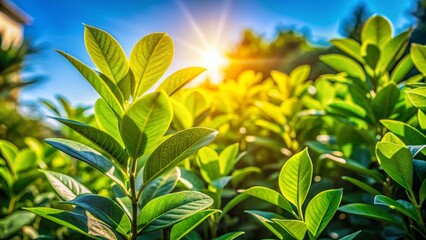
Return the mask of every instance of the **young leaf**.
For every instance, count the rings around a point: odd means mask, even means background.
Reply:
[[[120,129],[121,135],[127,150],[133,159],[136,159],[142,155],[156,143],[157,143],[166,132],[169,126],[173,116],[170,102],[168,96],[163,92],[157,92],[148,94],[132,103],[132,104],[123,116],[120,125]]]
[[[236,162],[239,150],[239,145],[240,144],[236,143],[226,147],[219,155],[220,175],[224,176],[230,173],[234,167],[234,165],[238,162]]]
[[[281,227],[288,232],[291,236],[297,240],[303,240],[306,232],[307,230],[307,226],[305,222],[297,220],[292,220],[276,219],[272,219],[272,221],[279,225]]]
[[[39,170],[44,173],[49,182],[57,194],[65,201],[74,199],[77,196],[81,194],[91,193],[91,191],[78,181],[67,175],[51,171],[43,170]]]
[[[413,43],[411,46],[410,51],[411,57],[417,69],[424,75],[426,75],[426,46],[418,45],[420,44]]]
[[[309,203],[306,209],[305,214],[305,220],[311,239],[317,239],[330,221],[333,217],[338,208],[342,198],[342,189],[336,189],[324,191],[315,196]]]
[[[350,58],[339,54],[326,54],[328,55],[324,55],[320,56],[320,60],[335,70],[339,72],[346,72],[349,76],[357,78],[363,81],[365,81],[365,75],[364,71],[360,65],[356,62]]]
[[[123,146],[124,146],[124,144],[121,138],[119,130],[119,123],[117,118],[114,112],[108,105],[105,101],[105,100],[101,98],[96,101],[94,108],[94,113],[96,120],[97,124],[101,130],[106,132],[107,133]]]
[[[210,197],[200,192],[186,191],[173,193],[162,196],[152,200],[145,205],[138,216],[138,229],[139,234],[162,229],[171,226],[184,219],[212,205],[213,201]]]
[[[313,169],[312,162],[308,153],[306,147],[303,151],[292,156],[283,166],[279,175],[279,187],[281,192],[287,200],[295,205],[300,210],[304,202],[309,191],[312,179]]]
[[[377,143],[376,150],[376,155],[380,165],[390,177],[403,187],[408,190],[412,188],[413,170],[413,161],[411,153],[407,147],[395,144],[390,142],[383,141]]]
[[[120,45],[111,35],[104,31],[100,29],[91,26],[85,25],[84,36],[85,45],[90,57],[97,67],[101,72],[115,83],[118,83],[127,73],[129,68],[126,56],[123,49]]]
[[[201,175],[206,182],[209,183],[213,182],[215,179],[219,179],[222,176],[220,172],[220,168],[219,157],[215,150],[212,149],[208,147],[205,147],[200,150],[197,154],[196,159],[198,166],[199,166]]]
[[[103,173],[114,181],[120,186],[124,189],[126,189],[125,184],[127,180],[126,174],[114,163],[93,149],[83,144],[70,140],[56,138],[45,139],[45,142],[52,146],[69,155],[90,165],[98,170]]]
[[[57,51],[62,55],[80,72],[93,87],[99,94],[108,104],[119,116],[123,115],[124,111],[122,105],[124,100],[122,95],[120,91],[117,86],[112,83],[108,83],[103,79],[93,70],[86,65],[81,62],[77,59],[66,53],[61,51]]]
[[[107,153],[107,154],[124,168],[125,168],[127,159],[128,158],[126,153],[119,142],[118,142],[112,137],[106,133],[90,125],[72,120],[52,117],[54,119],[60,122],[69,127],[80,134],[101,149]]]
[[[205,71],[206,69],[198,67],[188,67],[190,68],[185,68],[177,71],[168,77],[161,83],[157,89],[157,91],[164,90],[170,97],[174,94],[195,78]]]
[[[131,229],[131,224],[130,220],[123,210],[118,204],[107,198],[93,194],[85,194],[77,196],[75,199],[73,199],[63,203],[75,205],[84,209],[93,214],[93,216],[102,221],[112,228],[116,230],[124,236],[127,236]]]
[[[186,158],[197,151],[204,146],[211,142],[217,134],[217,132],[211,129],[199,127],[183,130],[174,134],[157,147],[149,157],[145,165],[143,178],[145,183],[149,182],[151,180],[176,166]]]
[[[382,195],[376,195],[374,199],[374,204],[387,206],[392,209],[414,220],[414,221],[418,221],[418,218],[415,211],[413,212],[408,209],[406,209],[403,205],[389,197]]]
[[[25,209],[54,222],[69,228],[80,233],[93,238],[98,239],[105,239],[109,240],[124,239],[120,234],[109,228],[103,223],[99,221],[95,218],[85,212],[75,211],[67,211],[63,210],[44,207],[38,207],[36,208],[23,208]]]
[[[371,43],[375,44],[376,46],[383,47],[392,37],[393,32],[392,27],[388,20],[382,16],[376,15],[367,20],[364,25],[361,32],[361,39],[362,43],[370,42]]]
[[[181,239],[204,221],[213,214],[220,213],[220,210],[214,209],[208,209],[197,213],[189,217],[174,225],[171,230],[170,236],[170,240],[179,240]]]
[[[134,98],[142,95],[154,85],[166,71],[172,60],[174,51],[172,39],[165,33],[154,33],[144,37],[136,44],[131,53],[130,58],[130,66],[134,74],[136,87],[135,88]]]
[[[346,213],[358,215],[374,219],[380,221],[399,226],[402,226],[402,222],[400,218],[398,218],[394,215],[389,213],[389,212],[383,210],[383,208],[367,204],[361,203],[352,203],[354,204],[349,204],[339,207],[339,209],[338,210]]]
[[[29,170],[35,167],[37,159],[37,158],[36,154],[32,151],[30,149],[26,148],[19,151],[16,156],[14,160],[14,164],[15,168],[14,167],[15,174],[19,175],[24,173]]]
[[[330,43],[340,50],[347,54],[359,62],[362,63],[364,62],[363,58],[361,56],[361,48],[360,44],[356,41],[350,38],[346,38],[344,39],[334,39],[330,41]]]
[[[163,195],[170,193],[175,187],[177,183],[180,179],[181,172],[179,168],[175,167],[169,172],[161,176],[156,178],[152,181],[147,184],[147,185],[144,189],[141,196],[141,205],[143,206],[148,202],[151,200]]]

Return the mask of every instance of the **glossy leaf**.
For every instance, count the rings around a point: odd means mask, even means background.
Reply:
[[[412,90],[407,92],[407,95],[412,104],[420,110],[425,112],[426,110],[426,87],[419,87],[421,88],[416,88]]]
[[[94,127],[87,124],[68,119],[58,118],[52,117],[56,120],[69,127],[83,136],[98,147],[104,151],[124,168],[127,164],[126,162],[128,157],[125,151],[122,147],[120,143],[118,142],[112,137],[106,133]]]
[[[384,44],[392,38],[393,31],[391,26],[388,20],[381,16],[377,15],[375,15],[367,20],[364,25],[361,32],[361,41],[364,43],[369,42],[374,44],[380,47],[384,46]]]
[[[51,138],[45,140],[48,144],[69,155],[90,165],[109,177],[124,189],[126,189],[125,184],[127,178],[125,173],[116,165],[110,160],[105,157],[98,152],[87,146],[83,144],[70,140],[63,139],[57,138]]]
[[[123,142],[120,135],[119,128],[119,122],[114,112],[102,98],[101,98],[96,101],[94,108],[94,113],[97,124],[101,130],[109,134],[110,135],[118,142],[123,146],[124,146]]]
[[[87,236],[97,239],[109,239],[113,240],[118,239],[126,239],[123,237],[113,230],[109,228],[103,223],[99,221],[89,214],[83,211],[67,211],[63,210],[44,207],[39,207],[37,208],[23,208],[25,209],[54,222],[58,224],[62,225]]]
[[[348,235],[347,235],[343,237],[339,239],[341,240],[351,240],[355,239],[356,236],[360,233],[361,233],[361,230],[360,230],[358,231],[357,231]]]
[[[163,90],[170,96],[171,96],[181,89],[183,87],[194,79],[206,70],[206,69],[198,67],[188,67],[190,68],[186,68],[179,70],[168,77],[163,81],[157,89],[157,91]]]
[[[361,203],[355,203],[351,204],[348,204],[340,207],[338,210],[346,213],[358,215],[370,218],[387,223],[399,226],[402,224],[401,219],[397,218],[395,215],[391,214],[383,209],[383,208],[367,204]]]
[[[131,228],[131,224],[130,220],[127,216],[123,210],[118,204],[107,198],[93,194],[84,194],[78,196],[74,199],[70,200],[64,203],[72,204],[80,207],[90,212],[93,216],[102,221],[125,236],[130,232]]]
[[[156,92],[154,93],[148,94],[137,100],[128,108],[121,121],[120,126],[120,132],[127,150],[133,159],[136,159],[142,155],[155,144],[156,144],[165,133],[169,127],[173,115],[171,105],[167,95],[163,92]]]
[[[312,179],[313,169],[312,162],[308,153],[307,148],[301,152],[294,155],[288,160],[286,162],[282,168],[279,177],[279,187],[281,192],[287,200],[293,204],[299,209],[303,204],[309,191]]]
[[[252,216],[269,230],[276,236],[280,239],[283,239],[291,237],[285,230],[276,223],[271,220],[274,219],[279,219],[283,218],[280,215],[270,212],[251,210],[244,211]]]
[[[74,199],[77,195],[90,193],[92,192],[88,189],[82,184],[73,178],[67,175],[51,171],[43,170],[41,170],[45,175],[47,179],[55,191],[62,199],[66,201]]]
[[[320,56],[320,60],[335,70],[339,72],[346,72],[349,76],[357,78],[363,81],[365,81],[365,75],[364,71],[360,65],[356,62],[350,58],[339,54],[326,54],[328,55],[324,55]]]
[[[197,154],[196,159],[198,166],[199,166],[201,175],[206,182],[210,183],[216,179],[218,179],[222,176],[220,172],[220,169],[219,156],[216,151],[208,147],[205,147],[200,150]]]
[[[127,62],[127,58],[122,48],[118,42],[108,33],[100,29],[91,26],[85,25],[84,37],[86,48],[92,60],[100,71],[115,83],[117,83],[127,74],[129,67]]]
[[[415,66],[423,75],[426,75],[426,46],[418,45],[420,44],[413,43],[411,46],[410,51],[411,57]]]
[[[303,240],[306,232],[307,230],[307,226],[305,222],[297,220],[292,220],[276,219],[272,219],[273,221],[274,222],[284,229],[294,238],[298,240]]]
[[[384,119],[389,117],[393,112],[393,110],[398,101],[400,93],[396,85],[392,83],[386,86],[379,91],[378,92],[372,102],[373,110],[376,117],[376,119]]]
[[[197,213],[181,221],[173,226],[171,230],[170,237],[171,240],[179,240],[183,238],[183,237],[194,229],[213,214],[220,213],[220,210],[212,209],[207,209],[209,210],[204,210]]]
[[[108,83],[103,79],[93,70],[86,65],[81,62],[77,59],[62,51],[57,51],[62,55],[80,72],[93,87],[99,94],[118,115],[123,115],[124,111],[122,107],[122,104],[124,100],[119,88],[112,83]]]
[[[180,180],[181,172],[179,168],[175,167],[169,172],[161,176],[156,178],[152,181],[148,183],[146,187],[144,189],[141,196],[141,205],[143,206],[148,202],[151,200],[163,195],[170,193],[175,187],[178,181]]]
[[[412,59],[410,55],[407,55],[397,64],[395,68],[392,72],[391,77],[391,81],[395,83],[397,83],[401,82],[408,73],[413,67],[414,65]]]
[[[376,195],[374,199],[374,204],[387,206],[392,209],[414,220],[414,221],[418,221],[418,218],[415,211],[411,211],[408,209],[407,209],[402,205],[398,202],[389,197],[382,195]]]
[[[426,136],[418,130],[415,128],[411,126],[406,123],[393,120],[389,120],[385,119],[387,120],[381,120],[380,122],[388,129],[399,138],[406,144],[409,145],[423,145],[426,141]]]
[[[305,213],[305,219],[306,225],[310,235],[311,239],[315,239],[319,237],[322,232],[333,217],[339,206],[342,198],[343,193],[343,189],[336,189],[334,190],[327,190],[322,192],[318,194],[311,200],[307,206]]]
[[[226,147],[219,155],[219,159],[220,171],[221,175],[224,176],[230,173],[239,159],[237,159],[238,154],[239,150],[239,145],[240,144],[236,143]]]
[[[134,74],[136,87],[135,90],[134,97],[140,96],[152,87],[161,77],[166,71],[172,61],[174,49],[173,48],[173,41],[166,33],[154,33],[144,37],[136,44],[131,53],[130,58],[130,66]]]
[[[381,166],[390,177],[399,184],[406,189],[411,189],[412,185],[413,173],[413,161],[411,153],[407,147],[395,144],[390,142],[383,141],[376,144],[376,155]]]
[[[212,141],[217,134],[217,132],[211,129],[199,127],[183,130],[173,135],[162,143],[162,144],[155,149],[148,159],[145,165],[143,178],[145,183],[178,165],[182,161]]]
[[[142,209],[138,216],[138,225],[139,233],[145,233],[165,228],[171,226],[184,219],[191,216],[213,204],[213,200],[208,196],[200,192],[186,191],[181,191],[183,192],[172,193],[154,199],[146,204]]]
[[[363,190],[373,195],[380,195],[381,193],[377,190],[371,186],[361,181],[354,178],[349,177],[345,176],[342,176],[342,179],[351,183],[357,186]]]

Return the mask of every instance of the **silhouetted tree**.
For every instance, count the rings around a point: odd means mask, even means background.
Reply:
[[[344,36],[354,39],[359,42],[360,42],[362,27],[368,18],[370,14],[365,5],[361,4],[362,5],[358,5],[350,16],[346,18],[342,21],[340,29],[340,33]]]

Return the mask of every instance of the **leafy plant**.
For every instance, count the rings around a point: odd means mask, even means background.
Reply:
[[[172,95],[191,79],[185,74],[173,74],[168,78],[152,93],[146,93],[160,78],[169,66],[173,55],[173,42],[167,34],[161,33],[150,34],[141,39],[133,49],[129,60],[116,40],[105,31],[89,26],[85,26],[85,44],[90,56],[100,72],[95,71],[69,54],[59,51],[85,78],[94,88],[102,98],[97,101],[95,107],[95,117],[99,128],[74,120],[55,118],[88,140],[88,143],[58,138],[46,139],[47,143],[65,153],[95,168],[114,182],[112,189],[115,196],[115,200],[91,193],[90,189],[67,175],[49,171],[43,172],[57,193],[64,201],[66,208],[25,208],[30,211],[73,230],[96,239],[133,239],[151,232],[167,228],[211,206],[214,202],[208,195],[194,191],[186,191],[153,195],[147,193],[154,182],[170,171],[186,158],[213,140],[217,132],[211,129],[199,127],[187,129],[165,136],[173,117],[173,112],[169,96]],[[191,71],[191,67],[180,72]]]

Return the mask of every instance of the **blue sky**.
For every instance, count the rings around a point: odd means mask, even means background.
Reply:
[[[122,45],[128,55],[133,45],[143,36],[152,32],[167,32],[175,41],[175,57],[169,71],[166,75],[180,68],[197,65],[202,57],[195,49],[205,49],[210,46],[218,45],[218,49],[229,49],[238,41],[242,29],[250,28],[270,38],[274,37],[274,31],[277,26],[292,26],[298,29],[308,28],[314,41],[323,43],[332,38],[339,37],[340,21],[349,15],[355,6],[365,2],[370,12],[384,15],[392,21],[397,32],[414,23],[409,14],[414,5],[415,1],[401,0],[302,0],[297,1],[287,0],[141,0],[88,0],[74,1],[40,0],[35,1],[21,0],[13,0],[15,4],[32,16],[34,22],[25,29],[26,35],[45,46],[37,58],[35,70],[43,75],[46,80],[40,84],[24,89],[20,95],[23,101],[36,100],[41,97],[51,99],[57,94],[62,94],[74,104],[80,103],[89,104],[94,102],[98,95],[70,64],[53,50],[60,49],[67,52],[93,67],[85,50],[83,38],[83,23],[101,28],[111,33]]]

